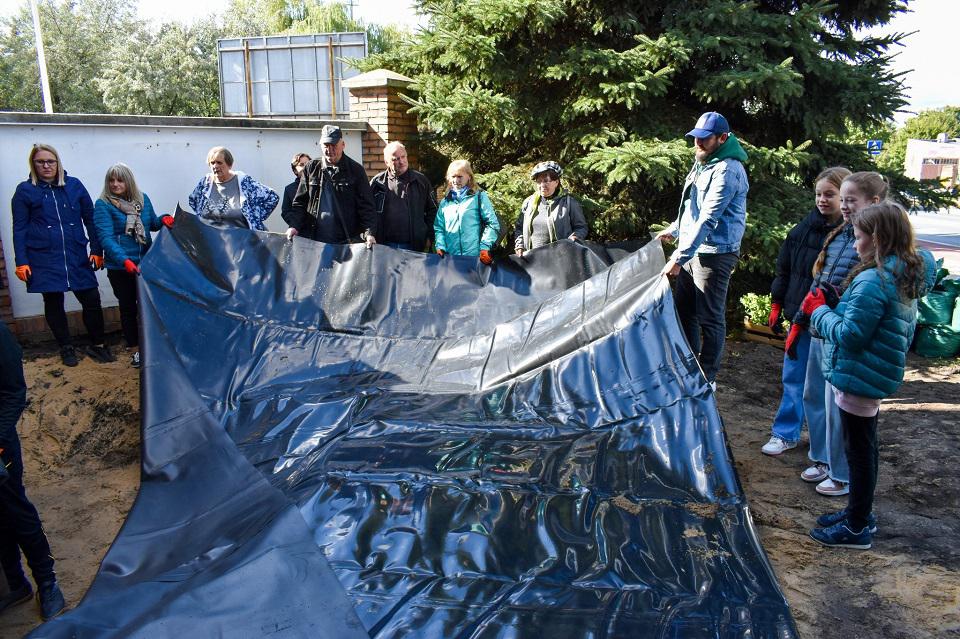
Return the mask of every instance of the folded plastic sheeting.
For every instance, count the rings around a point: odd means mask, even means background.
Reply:
[[[143,329],[144,476],[140,496],[80,607],[36,631],[35,636],[416,637],[672,638],[795,637],[793,620],[756,536],[730,457],[714,398],[683,338],[662,269],[664,256],[657,242],[621,259],[565,241],[486,268],[475,259],[321,244],[238,230],[217,231],[181,214],[171,234],[164,231],[146,258],[140,287]]]

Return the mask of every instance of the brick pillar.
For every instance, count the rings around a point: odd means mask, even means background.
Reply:
[[[0,321],[5,322],[12,332],[16,333],[17,329],[14,321],[10,291],[10,280],[8,276],[14,276],[14,267],[8,270],[5,260],[3,249],[2,240],[0,240]]]
[[[400,93],[409,93],[412,79],[384,69],[379,69],[350,78],[341,84],[350,91],[350,119],[367,121],[367,128],[363,135],[363,154],[362,163],[369,177],[386,169],[383,159],[383,150],[387,143],[395,141],[402,142],[407,149],[410,167],[418,168],[418,133],[416,117],[409,113],[410,105],[400,97]]]

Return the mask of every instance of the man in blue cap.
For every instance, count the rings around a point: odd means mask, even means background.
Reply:
[[[737,139],[731,132],[727,119],[718,112],[707,112],[702,115],[687,136],[694,139],[695,161],[685,180],[678,218],[656,236],[664,242],[676,240],[677,246],[662,272],[676,279],[674,295],[678,314],[689,344],[697,356],[707,381],[716,389],[715,379],[720,366],[725,338],[725,309],[727,292],[732,272],[739,258],[740,246],[746,223],[746,200],[749,184],[743,164],[748,157]]]

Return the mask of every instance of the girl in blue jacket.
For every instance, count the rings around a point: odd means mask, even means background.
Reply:
[[[447,175],[449,189],[445,197],[441,200],[434,223],[436,253],[442,256],[446,254],[458,255],[479,256],[481,262],[488,265],[492,263],[491,251],[499,238],[500,228],[498,218],[488,195],[477,187],[470,163],[466,160],[455,160],[448,166]]]
[[[94,218],[97,236],[104,250],[107,275],[119,304],[121,327],[128,348],[133,350],[131,365],[137,369],[140,365],[140,354],[138,348],[138,310],[136,277],[140,272],[139,264],[152,242],[151,231],[159,231],[162,224],[172,225],[173,216],[158,217],[148,196],[139,190],[131,170],[125,164],[119,163],[107,169],[103,190],[95,205]]]
[[[895,392],[903,380],[906,355],[916,327],[917,300],[924,285],[925,264],[915,248],[912,228],[906,213],[897,203],[885,202],[864,208],[853,217],[855,248],[862,261],[847,277],[848,286],[833,311],[828,300],[829,292],[819,289],[805,299],[801,309],[811,317],[811,324],[825,340],[824,373],[834,392],[844,436],[844,447],[850,471],[848,506],[840,511],[821,516],[810,535],[823,545],[864,549],[870,548],[876,524],[872,509],[878,469],[877,419],[881,400]]]
[[[104,322],[95,270],[103,267],[102,252],[93,227],[93,203],[83,183],[65,173],[56,149],[46,144],[34,144],[28,156],[30,177],[18,185],[12,199],[13,237],[17,277],[27,285],[28,292],[43,295],[45,319],[59,345],[63,364],[76,367],[78,360],[72,340],[64,307],[64,292],[71,291],[82,306],[82,319],[92,342],[86,351],[95,360],[103,363],[115,361],[105,343]]]

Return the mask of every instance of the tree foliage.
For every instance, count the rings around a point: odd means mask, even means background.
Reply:
[[[136,0],[48,0],[38,3],[54,111],[72,113],[113,113],[200,116],[220,114],[216,43],[219,38],[263,35],[367,30],[370,51],[383,53],[400,42],[406,33],[395,27],[368,26],[351,19],[341,2],[313,0],[232,0],[222,16],[205,18],[190,25],[170,22],[154,27],[136,17]],[[32,19],[26,2],[18,13],[0,21],[0,110],[39,111],[43,109]]]
[[[703,110],[724,112],[748,150],[751,187],[743,266],[758,271],[769,270],[785,232],[813,207],[811,179],[823,167],[843,161],[863,166],[871,163],[865,149],[845,140],[851,122],[863,127],[882,126],[904,102],[900,78],[891,71],[888,49],[903,36],[863,37],[855,29],[883,24],[906,6],[897,0],[869,0],[848,3],[718,0],[691,3],[672,0],[650,3],[613,0],[422,0],[419,8],[429,16],[429,25],[405,46],[364,62],[366,68],[384,66],[415,78],[417,92],[409,95],[414,111],[431,134],[431,141],[449,154],[470,157],[489,185],[516,190],[498,196],[511,206],[533,190],[530,183],[510,179],[541,159],[557,159],[567,167],[565,182],[594,205],[591,225],[596,237],[607,239],[637,238],[677,216],[681,184],[694,156],[683,136]],[[519,210],[500,211],[509,220]]]

